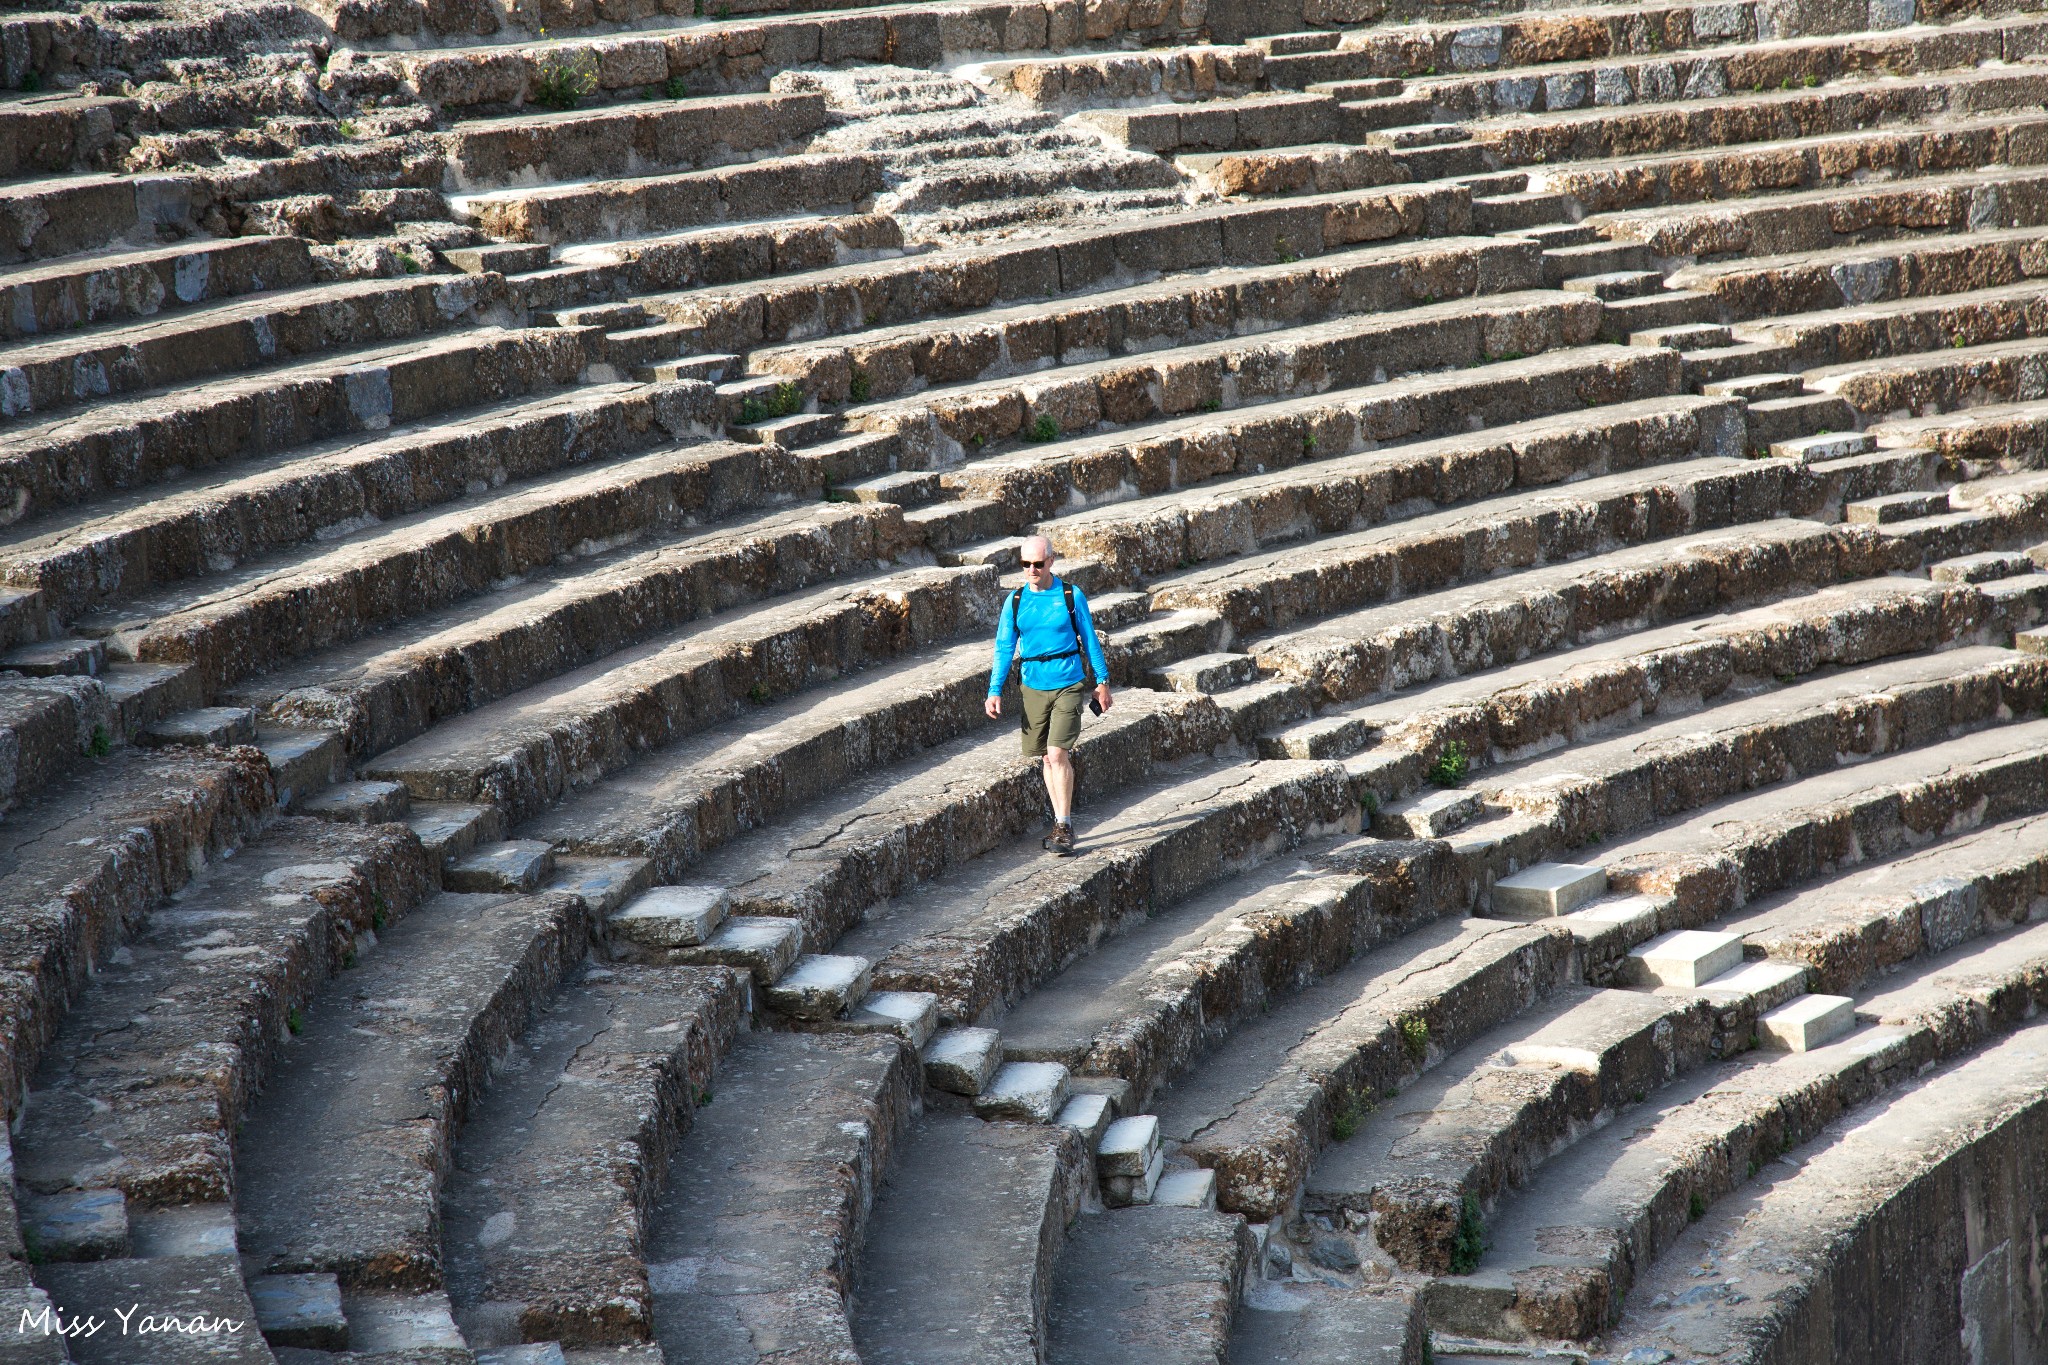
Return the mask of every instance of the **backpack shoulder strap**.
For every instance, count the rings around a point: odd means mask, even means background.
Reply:
[[[1084,681],[1093,687],[1097,683],[1087,642],[1083,636],[1075,604],[1075,590],[1072,584],[1063,580],[1062,585],[1065,603],[1074,635],[1084,675]]]

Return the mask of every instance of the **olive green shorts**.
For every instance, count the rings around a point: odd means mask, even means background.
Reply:
[[[1086,683],[1077,683],[1061,689],[1045,691],[1022,686],[1022,753],[1029,758],[1043,756],[1049,748],[1071,749],[1077,740],[1080,730],[1080,714],[1088,694]]]

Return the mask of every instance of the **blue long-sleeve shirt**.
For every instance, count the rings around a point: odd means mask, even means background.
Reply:
[[[1036,690],[1056,690],[1086,681],[1074,631],[1065,603],[1063,581],[1055,577],[1049,589],[1042,592],[1027,588],[1016,599],[1014,616],[1009,595],[1005,595],[1000,613],[988,695],[1000,695],[1014,657],[1061,656],[1023,664],[1023,684]],[[1073,589],[1075,613],[1097,682],[1107,682],[1109,668],[1096,634],[1086,594],[1078,587]]]

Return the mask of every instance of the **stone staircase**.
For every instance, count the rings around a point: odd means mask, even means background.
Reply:
[[[10,1148],[0,1320],[163,1304],[251,1325],[231,1335],[0,1336],[0,1359],[36,1362],[1099,1362],[1578,1359],[1792,1358],[1811,1342],[1989,1342],[2015,1360],[2039,1353],[2019,1243],[2040,1191],[1991,1179],[2040,1123],[2048,585],[2041,16],[2002,7],[1663,5],[1446,14],[1354,0],[520,5],[149,2],[0,17],[0,1087]],[[1119,692],[1078,743],[1080,855],[1049,862],[1038,773],[982,714],[989,636],[1029,533],[1089,592]],[[1875,1300],[1861,1266],[1892,1242],[1929,1246],[1930,1289]]]

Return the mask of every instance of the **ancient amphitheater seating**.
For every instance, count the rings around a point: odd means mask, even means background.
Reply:
[[[940,4],[144,0],[0,14],[0,1077],[10,1180],[0,1191],[0,1361],[40,1365],[944,1365],[1474,1363],[1538,1350],[1620,1361],[2027,1359],[2043,1352],[2030,1262],[2048,1056],[2048,394],[2048,17],[2000,4],[1391,5],[1353,0],[945,0]],[[1031,533],[1089,593],[1118,693],[1078,742],[1080,855],[1049,858],[1041,777],[982,711],[991,634]],[[72,1336],[12,1326],[135,1306],[246,1329]]]

